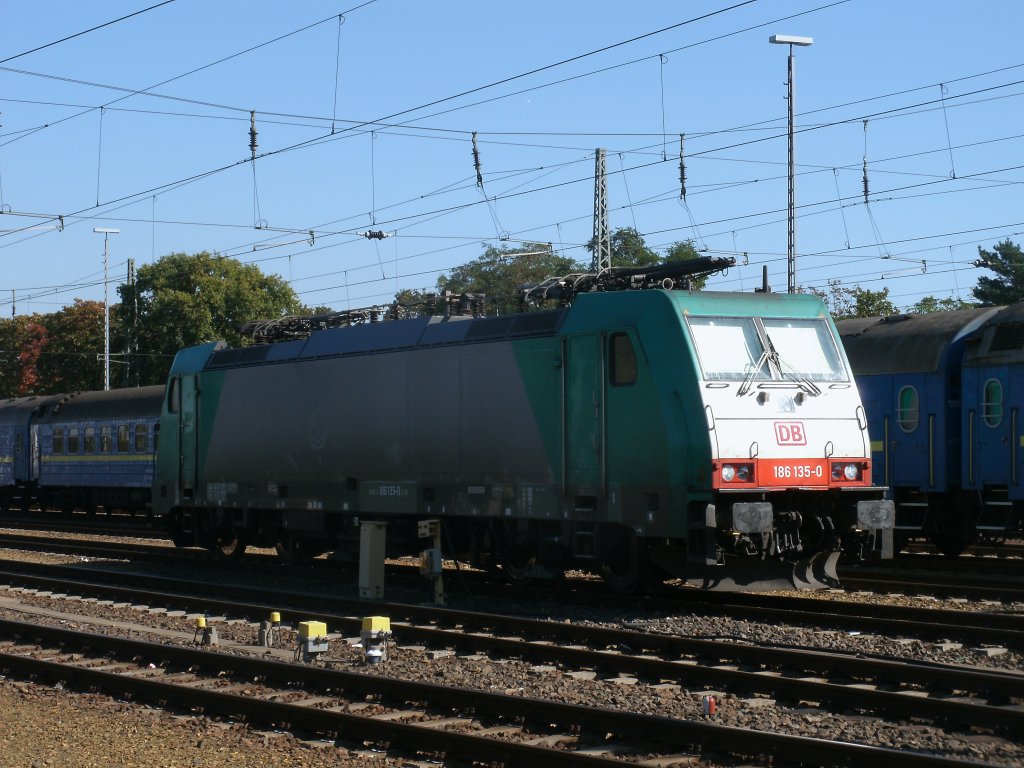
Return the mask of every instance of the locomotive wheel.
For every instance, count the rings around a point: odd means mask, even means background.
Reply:
[[[246,547],[244,540],[238,533],[235,532],[219,533],[215,541],[210,547],[215,556],[222,559],[233,560],[241,559],[244,554]]]
[[[601,565],[601,575],[612,591],[621,594],[633,594],[644,589],[649,581],[650,567],[645,553],[641,548],[632,533],[627,531],[624,535],[618,536],[612,543]]]
[[[282,564],[289,566],[297,565],[310,562],[315,556],[315,553],[311,551],[306,543],[300,539],[282,531],[275,546],[276,553]]]
[[[529,581],[533,576],[532,572],[536,561],[536,556],[523,548],[510,548],[503,553],[501,560],[501,567],[506,579],[512,583],[523,583]]]
[[[933,533],[931,537],[932,541],[946,557],[954,558],[959,556],[966,549],[969,544],[964,534],[960,532],[942,532],[940,533]]]

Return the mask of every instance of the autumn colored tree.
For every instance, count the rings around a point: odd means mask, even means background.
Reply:
[[[41,316],[47,330],[47,344],[38,366],[50,392],[84,391],[102,389],[104,376],[102,359],[104,328],[103,302],[75,299],[73,303],[56,312]],[[116,353],[119,349],[120,334],[116,311],[111,311],[111,327],[112,331],[111,352]],[[111,365],[111,382],[118,381],[119,364]],[[113,360],[121,359],[112,355]]]
[[[20,397],[45,392],[45,385],[40,376],[38,365],[39,359],[46,346],[47,338],[47,330],[39,320],[37,315],[27,319],[24,325],[23,334],[17,358],[19,369],[15,394]]]

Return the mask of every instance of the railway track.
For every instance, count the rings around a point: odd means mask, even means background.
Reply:
[[[682,605],[697,606],[702,613],[748,618],[755,621],[822,626],[845,631],[869,631],[931,640],[948,640],[953,633],[956,639],[974,644],[998,644],[1020,648],[1024,634],[1024,614],[986,613],[983,619],[975,618],[976,612],[853,603],[800,596],[716,592],[685,588],[665,590],[661,596],[634,597],[610,595],[602,584],[581,580],[565,580],[557,592],[535,585],[519,586],[497,583],[481,573],[459,573],[459,579],[448,579],[450,593],[457,594],[460,588],[478,595],[546,597],[602,606],[616,605],[623,610],[637,609],[678,611]],[[238,570],[244,563],[211,560],[206,550],[173,548],[165,546],[46,538],[0,534],[0,546],[112,559],[143,559],[172,563],[203,561],[204,568]],[[928,594],[932,591],[954,591],[955,584],[860,576],[849,583],[858,588]],[[304,571],[279,565],[273,556],[252,557],[272,563],[260,566],[261,571],[294,575]],[[407,584],[422,584],[416,568],[395,566],[390,570]],[[1019,585],[1005,588],[1011,599],[1024,599]],[[995,587],[986,587],[980,590],[992,598],[1008,596]],[[133,579],[146,580],[145,576],[132,575]]]
[[[970,727],[979,723],[1012,733],[1024,729],[1024,709],[1017,705],[1024,694],[1024,675],[997,671],[805,649],[774,647],[667,635],[404,604],[374,604],[372,609],[389,615],[402,642],[595,670],[612,675],[631,675],[654,681],[673,680],[689,687],[769,696],[789,702],[814,701],[834,707]],[[258,594],[278,600],[273,604],[257,601],[251,589],[150,578],[154,588],[126,587],[83,579],[87,574],[68,574],[75,569],[48,566],[0,570],[5,585],[66,592],[163,607],[244,617],[256,623],[281,604],[299,607],[281,611],[285,620],[317,619],[346,636],[358,635],[365,601],[261,590]],[[231,601],[225,595],[238,593]]]
[[[133,537],[137,538],[170,539],[157,521],[150,517],[119,515],[106,515],[90,516],[83,513],[75,513],[71,515],[43,512],[18,515],[0,512],[0,528],[31,531],[74,533],[90,535]]]
[[[899,593],[1003,602],[1024,602],[1024,563],[1016,573],[1008,572],[1008,576],[977,575],[952,571],[938,572],[931,570],[906,570],[889,566],[879,567],[853,567],[840,570],[841,583],[847,591],[869,591],[879,593]]]
[[[981,600],[1024,602],[1024,563],[1019,567],[1012,561],[984,561],[1006,575],[1002,580],[994,575],[935,574],[929,570],[924,573],[906,571],[894,564],[842,567],[840,576],[844,587],[851,591],[895,592],[942,597],[956,597]],[[164,562],[205,560],[208,566],[235,569],[238,563],[212,560],[209,551],[199,549],[184,549],[158,545],[59,538],[5,533],[0,535],[0,545],[26,550],[113,559],[140,558]],[[950,560],[929,558],[921,561],[935,568],[945,565],[948,570]],[[250,553],[247,557],[273,561],[273,568],[282,568],[275,558]],[[317,567],[337,567],[344,564],[316,561]],[[483,577],[477,574],[469,577],[476,584]],[[404,569],[396,567],[392,570],[399,573]],[[296,572],[293,566],[288,568],[289,572]]]
[[[280,662],[9,621],[0,621],[0,669],[12,673],[174,706],[337,737],[396,747],[422,755],[516,764],[535,759],[544,765],[624,765],[620,757],[641,757],[661,765],[709,752],[742,757],[759,756],[790,761],[798,754],[800,763],[887,766],[944,766],[981,764],[927,754],[723,726],[698,720],[677,719],[547,701]]]

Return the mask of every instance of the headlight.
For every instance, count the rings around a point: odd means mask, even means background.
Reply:
[[[721,475],[724,482],[732,482],[736,475],[736,471],[734,467],[730,465],[725,465],[722,469]]]
[[[860,466],[855,463],[844,464],[836,463],[831,466],[831,476],[833,481],[854,481],[862,478],[862,474]]]

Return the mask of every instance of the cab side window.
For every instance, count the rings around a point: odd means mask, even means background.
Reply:
[[[627,333],[613,333],[610,338],[610,370],[611,382],[613,386],[631,386],[637,381],[637,357],[632,341]]]

